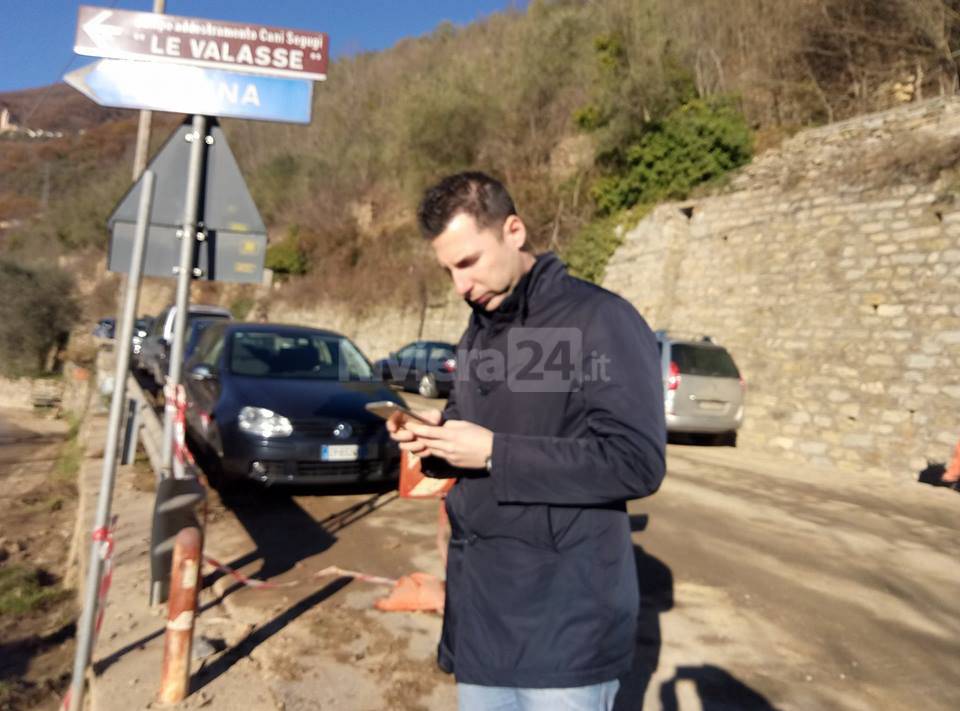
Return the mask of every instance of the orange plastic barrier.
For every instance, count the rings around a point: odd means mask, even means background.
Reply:
[[[955,483],[960,482],[960,441],[958,441],[951,460],[941,480],[947,483]]]
[[[457,479],[451,478],[432,478],[424,476],[421,469],[421,458],[402,450],[400,462],[399,496],[405,498],[421,499],[428,498],[442,498],[452,487]]]
[[[445,589],[444,582],[429,574],[417,572],[400,577],[390,594],[374,603],[376,608],[383,611],[430,611],[443,612],[445,597]]]

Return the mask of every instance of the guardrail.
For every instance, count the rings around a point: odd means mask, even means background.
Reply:
[[[163,426],[159,416],[155,412],[146,394],[132,373],[127,380],[128,405],[122,459],[124,464],[132,464],[135,454],[137,439],[141,442],[156,476],[160,479],[162,470],[162,456]]]

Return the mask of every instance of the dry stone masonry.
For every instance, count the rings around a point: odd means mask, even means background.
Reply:
[[[960,101],[941,99],[803,132],[755,160],[719,195],[686,203],[661,205],[629,232],[608,267],[604,285],[630,299],[655,327],[708,333],[732,352],[747,382],[747,418],[739,441],[800,462],[889,472],[899,477],[913,477],[931,461],[946,461],[960,434],[960,206]]]

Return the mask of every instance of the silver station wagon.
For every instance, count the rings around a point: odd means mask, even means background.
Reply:
[[[735,446],[737,431],[743,423],[745,383],[733,359],[727,350],[714,342],[709,336],[686,336],[670,331],[657,331],[665,398],[665,410],[668,433],[709,434],[719,443]]]

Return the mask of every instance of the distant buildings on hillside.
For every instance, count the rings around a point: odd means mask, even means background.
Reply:
[[[6,106],[0,109],[0,137],[6,138],[17,137],[24,137],[32,139],[40,139],[59,138],[64,135],[62,131],[50,131],[42,129],[33,129],[15,124],[11,119],[10,111]]]

